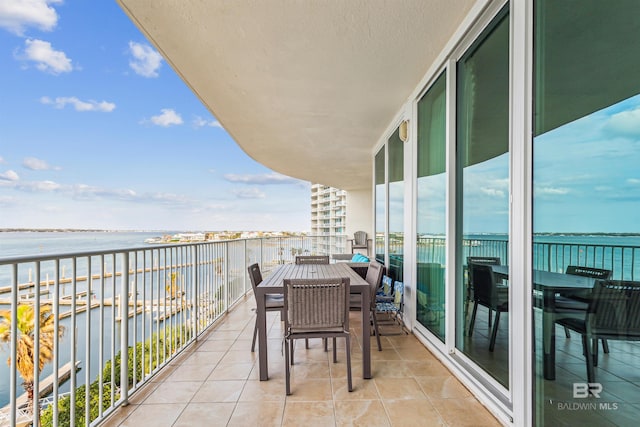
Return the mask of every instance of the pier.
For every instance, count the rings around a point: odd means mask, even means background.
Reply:
[[[27,425],[31,423],[31,417],[24,409],[28,404],[28,398],[26,393],[24,393],[16,398],[16,406],[19,410],[17,421],[17,425]],[[72,369],[75,366],[76,373],[80,367],[80,361],[76,361],[75,364],[69,362],[62,366],[58,371],[58,385],[62,384],[71,377]],[[39,395],[41,398],[50,395],[53,391],[55,375],[53,373],[41,381],[40,380]],[[10,418],[8,416],[11,409],[11,403],[0,409],[0,426],[8,426]]]

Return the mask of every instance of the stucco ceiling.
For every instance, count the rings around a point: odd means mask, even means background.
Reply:
[[[375,145],[409,96],[467,14],[475,0],[263,0],[194,1],[176,0],[117,0],[123,9],[247,154],[273,170],[293,177],[349,190],[370,188],[372,168],[371,156]]]

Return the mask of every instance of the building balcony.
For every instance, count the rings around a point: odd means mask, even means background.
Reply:
[[[256,353],[250,352],[255,316],[255,299],[249,294],[222,319],[147,384],[131,397],[130,405],[116,410],[103,426],[155,425],[201,425],[205,419],[207,425],[248,426],[259,425],[282,426],[315,425],[319,426],[374,425],[471,425],[496,426],[500,425],[489,413],[413,335],[382,336],[383,351],[378,352],[372,339],[372,379],[366,380],[360,376],[360,340],[352,340],[353,393],[347,392],[344,352],[338,352],[338,363],[332,363],[331,351],[325,353],[321,340],[311,340],[309,349],[304,349],[304,340],[298,340],[295,354],[296,362],[292,369],[292,395],[286,397],[284,379],[284,358],[281,351],[282,324],[277,313],[269,316],[269,381],[259,381]],[[359,312],[351,315],[353,336],[358,338],[361,322]]]
[[[320,342],[311,342],[310,349],[298,348],[292,373],[293,395],[286,396],[284,382],[284,362],[281,350],[282,326],[277,315],[269,317],[269,381],[258,381],[257,353],[250,352],[255,316],[255,304],[247,274],[247,265],[259,262],[265,278],[276,265],[292,262],[297,254],[345,253],[345,236],[325,236],[299,236],[185,244],[156,245],[128,249],[0,259],[0,276],[9,296],[3,302],[13,314],[21,311],[17,307],[38,307],[55,318],[54,329],[61,328],[61,337],[50,333],[52,353],[34,385],[35,397],[41,409],[29,414],[17,364],[17,334],[12,334],[3,356],[11,360],[9,374],[1,377],[4,402],[0,412],[0,425],[89,425],[85,418],[111,426],[144,425],[198,425],[205,419],[207,425],[346,425],[356,420],[370,424],[425,423],[429,425],[461,425],[482,419],[482,426],[499,425],[491,415],[413,335],[382,335],[383,352],[372,349],[373,378],[365,381],[361,376],[360,315],[356,312],[351,318],[354,391],[348,394],[343,353],[334,365]],[[75,401],[77,411],[69,414],[69,402]],[[395,324],[382,333],[399,331]],[[130,366],[128,371],[120,371],[120,364]],[[91,384],[91,394],[85,393],[86,384]],[[41,352],[48,341],[41,339]],[[68,369],[75,362],[79,370]],[[34,334],[42,336],[37,326]],[[123,318],[128,326],[122,329]]]

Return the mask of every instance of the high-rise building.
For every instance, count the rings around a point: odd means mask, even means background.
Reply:
[[[328,253],[329,246],[335,246],[337,242],[343,242],[346,231],[346,191],[320,184],[312,184],[311,191],[311,235],[316,236],[325,236],[329,238],[325,239],[318,239],[319,245],[324,247],[317,248],[322,252]]]

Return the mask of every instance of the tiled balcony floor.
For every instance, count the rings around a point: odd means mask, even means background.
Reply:
[[[292,395],[286,397],[284,379],[284,357],[281,352],[282,324],[277,313],[269,313],[269,381],[259,381],[257,354],[250,351],[255,315],[252,311],[255,303],[251,296],[238,306],[218,325],[131,397],[129,406],[117,410],[103,425],[112,426],[351,426],[497,426],[501,425],[413,335],[382,335],[383,352],[377,350],[375,337],[372,337],[372,380],[362,379],[359,313],[351,313],[352,347],[353,392],[347,392],[345,353],[339,349],[337,364],[332,363],[331,351],[325,353],[321,340],[310,340],[310,349],[304,349],[304,340],[297,341],[292,377]],[[338,340],[338,346],[344,348],[344,340]]]

